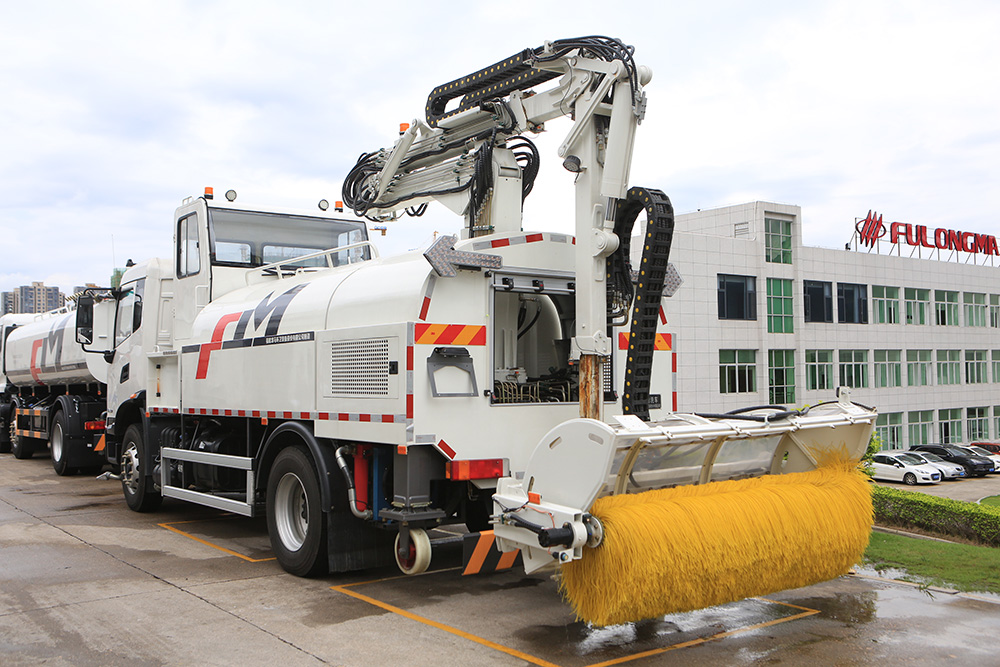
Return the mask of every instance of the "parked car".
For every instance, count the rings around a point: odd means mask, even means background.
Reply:
[[[992,452],[984,448],[974,445],[970,445],[963,448],[970,450],[975,454],[990,459],[994,464],[994,472],[1000,472],[1000,455]]]
[[[942,480],[954,480],[963,478],[967,476],[967,472],[963,466],[959,464],[949,462],[937,455],[929,452],[924,452],[909,450],[888,450],[880,453],[896,455],[903,454],[919,458],[924,463],[925,467],[929,467],[934,468],[940,471],[942,475]]]
[[[1000,454],[1000,443],[988,442],[974,442],[970,444],[970,447],[977,446],[987,450],[995,454]]]
[[[892,454],[881,452],[873,456],[873,478],[891,481],[900,481],[908,485],[913,485],[921,483],[937,483],[941,481],[942,473],[938,470],[923,462],[919,457],[906,452]]]
[[[933,453],[950,462],[962,465],[966,470],[967,476],[973,476],[982,477],[993,471],[994,467],[992,460],[973,454],[955,445],[931,444],[915,445],[910,450]]]

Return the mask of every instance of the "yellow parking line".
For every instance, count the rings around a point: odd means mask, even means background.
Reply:
[[[502,652],[541,667],[560,667],[555,664],[477,636],[402,609],[354,591],[347,590],[347,586],[356,586],[361,584],[349,584],[351,585],[331,586],[332,590],[342,593],[404,617],[444,631],[495,650]]]
[[[183,523],[196,523],[200,522],[213,521],[218,519],[204,519],[202,520],[196,520],[166,523],[159,523],[158,526],[198,542],[249,562],[255,563],[276,560],[276,557],[272,557],[259,559],[252,558],[208,541],[174,527],[172,524]]]
[[[332,590],[355,598],[401,616],[435,628],[526,661],[531,664],[547,667],[560,667],[555,664],[456,628],[413,613],[363,594],[346,589],[353,587],[383,582],[407,577],[403,575],[396,577],[392,577],[348,584],[331,586]],[[746,632],[808,617],[820,613],[820,610],[812,609],[789,603],[762,598],[749,598],[757,601],[789,607],[802,611],[790,616],[759,623],[713,635],[642,652],[608,661],[590,664],[586,667],[602,667],[617,665],[683,648],[694,646]]]
[[[709,636],[675,644],[657,649],[654,649],[612,660],[589,665],[586,667],[604,667],[621,664],[635,660],[660,654],[677,649],[685,648],[702,644],[754,630],[808,617],[820,613],[820,610],[811,609],[792,604],[761,598],[749,598],[758,601],[781,605],[803,610],[802,612],[790,616],[759,623]]]

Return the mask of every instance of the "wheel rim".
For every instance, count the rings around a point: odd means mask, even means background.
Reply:
[[[304,487],[299,477],[291,472],[287,472],[279,481],[276,489],[274,508],[277,532],[282,544],[291,551],[296,551],[301,548],[305,541],[309,526],[309,503]]]
[[[51,440],[52,456],[53,460],[58,462],[62,460],[63,450],[63,433],[61,425],[57,422],[54,426]]]
[[[121,478],[123,486],[131,495],[138,493],[140,477],[139,476],[138,451],[136,444],[132,441],[126,449],[122,456],[121,463]]]

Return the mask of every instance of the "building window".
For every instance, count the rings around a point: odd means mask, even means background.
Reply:
[[[938,411],[939,427],[939,442],[946,444],[957,444],[962,442],[962,408],[954,408],[952,409],[942,409]]]
[[[931,383],[931,376],[932,350],[908,350],[906,355],[907,359],[907,380],[908,386],[929,386]]]
[[[756,391],[756,350],[739,350],[732,349],[719,351],[720,392],[724,394],[729,393],[752,393]]]
[[[899,412],[895,413],[880,413],[877,418],[875,432],[879,439],[883,450],[902,448],[902,421],[903,413]]]
[[[868,350],[839,350],[839,374],[840,386],[846,386],[854,388],[868,388],[867,366]]]
[[[928,323],[929,303],[929,289],[905,288],[904,293],[904,299],[906,319],[906,324],[917,324],[922,325]]]
[[[961,383],[960,366],[960,350],[937,350],[937,385],[956,385]]]
[[[792,279],[767,278],[767,320],[769,333],[793,333],[793,316]]]
[[[978,384],[988,382],[987,375],[987,371],[986,350],[965,350],[965,380],[967,384]]]
[[[794,350],[769,350],[768,354],[769,360],[769,403],[776,405],[782,405],[795,403],[794,386]]]
[[[972,327],[986,327],[987,313],[986,298],[986,294],[964,292],[963,297],[964,305],[965,325]]]
[[[1000,350],[994,350],[991,352],[992,360],[992,381],[995,383],[1000,383]],[[1000,433],[998,433],[998,437],[1000,437]]]
[[[969,442],[984,441],[989,439],[989,424],[988,413],[989,411],[987,407],[968,407],[966,411],[968,435]]]
[[[1000,438],[1000,406],[993,406],[994,426],[994,430],[997,434],[997,437]]]
[[[942,326],[958,326],[959,322],[958,311],[958,291],[935,290],[934,294],[935,298],[935,324]]]
[[[853,323],[868,324],[867,286],[862,284],[838,283],[837,287],[838,299],[838,322],[843,323]]]
[[[804,284],[805,322],[833,322],[832,297],[832,283],[828,282],[805,280]]]
[[[833,390],[833,350],[805,350],[807,390]]]
[[[718,313],[719,319],[756,320],[756,279],[752,276],[718,274]]]
[[[875,386],[881,388],[898,387],[902,387],[901,374],[901,350],[874,350]]]
[[[912,411],[908,412],[908,440],[911,447],[920,444],[931,444],[932,440],[931,438],[933,423],[933,410],[925,410],[923,411]]]
[[[896,324],[900,322],[899,313],[899,288],[873,285],[872,290],[873,306],[875,313],[875,321],[879,324]]]
[[[791,221],[765,218],[765,237],[766,261],[772,263],[792,264],[792,254]]]
[[[1000,328],[1000,295],[992,294],[990,296],[989,316],[990,318],[990,327],[995,328]]]

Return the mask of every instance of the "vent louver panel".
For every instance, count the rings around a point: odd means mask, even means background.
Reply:
[[[389,396],[389,343],[388,338],[351,341],[334,341],[330,343],[331,376],[330,397],[382,397]]]

